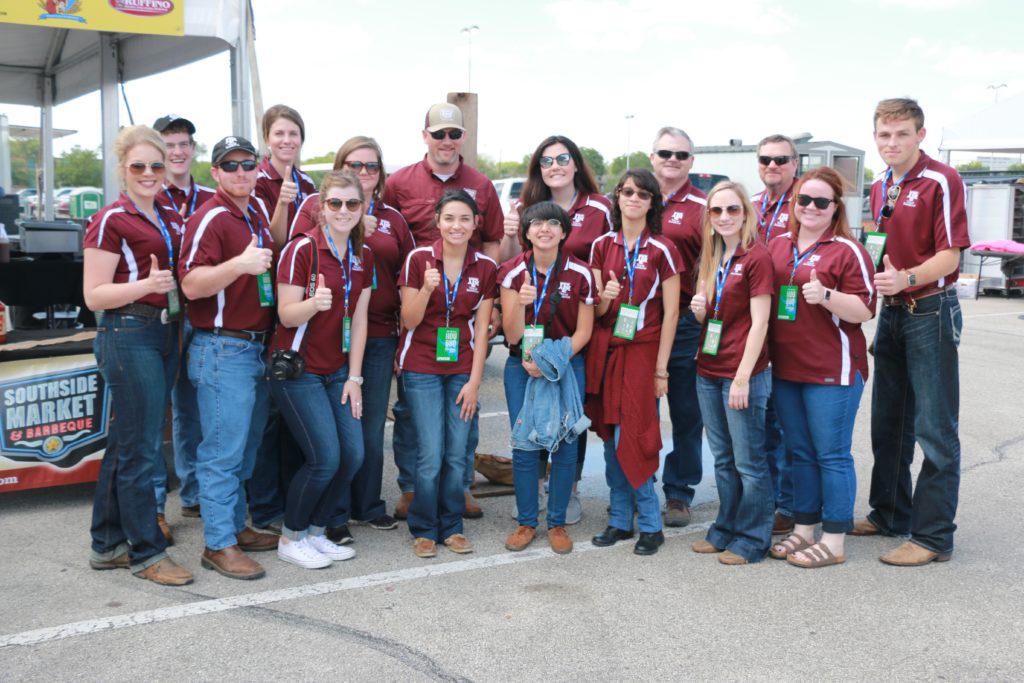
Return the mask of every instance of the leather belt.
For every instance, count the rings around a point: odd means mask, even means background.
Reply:
[[[508,350],[510,356],[522,359],[522,347],[520,342],[516,344],[508,344]]]
[[[139,303],[132,303],[113,309],[108,309],[104,311],[107,314],[113,314],[128,315],[156,319],[161,319],[165,309],[160,308],[150,305]]]
[[[224,336],[248,341],[257,342],[265,345],[269,341],[270,331],[231,330],[226,328],[216,327],[217,328],[204,329],[204,331],[220,336]]]
[[[900,293],[896,295],[883,297],[883,305],[890,307],[901,306],[906,307],[911,313],[915,310],[918,301],[943,293],[953,288],[950,287],[939,287],[934,285],[929,287],[909,293]]]

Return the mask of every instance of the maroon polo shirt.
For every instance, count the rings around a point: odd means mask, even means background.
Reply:
[[[798,291],[796,321],[779,320],[777,314],[781,286],[792,284],[801,287],[809,281],[812,269],[824,287],[858,297],[873,314],[875,307],[873,280],[874,269],[866,249],[854,240],[836,237],[829,231],[814,245],[798,255],[803,259],[793,275],[795,236],[785,232],[773,238],[768,247],[774,265],[774,282],[773,301],[770,317],[769,342],[773,377],[795,382],[851,386],[858,371],[865,382],[868,377],[866,342],[860,324],[843,321],[821,305],[809,305]]]
[[[755,243],[748,252],[741,247],[737,248],[726,276],[718,318],[723,324],[722,333],[717,356],[706,355],[702,350],[709,320],[713,317],[715,306],[714,296],[708,302],[697,354],[697,372],[703,377],[729,379],[734,378],[740,364],[751,327],[750,303],[752,298],[759,295],[773,295],[774,271],[771,255],[761,243]],[[768,367],[768,344],[766,338],[751,374],[755,375]]]
[[[187,190],[178,187],[167,182],[157,199],[161,205],[173,210],[186,219],[196,212],[205,202],[213,197],[216,191],[212,188],[197,184],[190,175],[190,184]]]
[[[478,250],[484,242],[500,242],[504,234],[503,224],[504,218],[499,199],[492,183],[486,176],[462,162],[461,158],[455,174],[443,181],[433,173],[425,158],[420,162],[403,168],[387,178],[383,198],[385,203],[395,208],[405,218],[415,241],[418,246],[430,245],[441,237],[435,223],[434,207],[447,190],[464,189],[476,200],[480,213],[480,224],[473,234],[470,244]]]
[[[964,249],[970,246],[966,209],[964,182],[956,170],[929,157],[922,151],[920,158],[904,179],[901,192],[890,217],[882,220],[878,231],[888,234],[884,250],[896,269],[908,269],[919,265],[939,252],[952,248]],[[871,188],[870,197],[872,216],[877,218],[886,201],[882,194],[883,173],[878,176]],[[903,290],[909,293],[934,286],[947,287],[959,280],[958,267],[934,283],[927,283]],[[897,178],[890,178],[889,187]]]
[[[270,162],[270,158],[264,158],[258,165],[257,179],[254,194],[264,202],[266,211],[272,218],[279,197],[283,179]],[[287,219],[287,226],[291,225],[297,213],[297,208],[296,204],[300,205],[309,195],[317,192],[316,186],[312,179],[299,168],[295,168],[299,179],[298,187],[299,193],[296,201],[289,204]]]
[[[586,263],[563,249],[557,281],[551,283],[541,304],[539,322],[545,326],[545,338],[558,339],[573,335],[576,329],[580,304],[591,305],[595,304],[592,272]],[[524,285],[526,272],[530,273],[531,282],[536,287],[538,299],[544,289],[547,276],[538,270],[536,280],[531,267],[532,251],[527,251],[502,264],[499,270],[498,279],[501,287],[517,291]],[[533,305],[526,305],[525,310],[525,325],[536,324]],[[553,320],[551,314],[550,297],[556,290],[560,296]]]
[[[611,215],[612,206],[609,200],[600,193],[578,195],[568,213],[571,226],[568,237],[563,247],[563,252],[570,253],[584,263],[588,262],[592,245],[601,235],[612,230]]]
[[[436,360],[437,330],[445,325],[445,277],[431,294],[422,322],[411,330],[406,330],[400,343],[399,363],[403,370],[440,375],[467,374],[472,371],[476,313],[482,301],[497,297],[497,264],[474,248],[469,246],[448,325],[459,329],[459,352],[457,362],[440,362]],[[409,254],[399,280],[399,286],[420,289],[423,285],[425,271],[433,267],[444,274],[442,240],[437,240],[431,245],[415,249]],[[449,289],[456,284],[449,280]],[[488,341],[484,339],[482,343],[485,347]]]
[[[640,238],[640,249],[634,276],[633,296],[629,298],[629,281],[627,273],[625,249],[621,232],[607,232],[594,242],[590,260],[591,268],[601,273],[602,282],[609,282],[609,271],[615,272],[621,286],[621,293],[598,322],[606,327],[613,327],[621,304],[628,303],[640,307],[637,334],[649,328],[660,328],[663,318],[662,283],[680,272],[681,258],[671,241],[661,236],[652,236],[645,229]]]
[[[698,269],[698,263],[703,241],[703,219],[706,206],[706,195],[688,181],[663,202],[662,225],[663,236],[671,240],[681,256],[680,276],[680,312],[686,311],[695,289],[694,276]]]
[[[766,189],[752,196],[751,201],[757,213],[759,242],[766,245],[770,238],[787,231],[793,226],[792,203],[793,189],[795,185],[795,180],[776,202],[767,203],[765,198],[767,191]]]
[[[361,256],[350,261],[347,254],[343,257],[344,265],[336,258],[322,230],[318,229],[289,242],[281,252],[277,272],[277,283],[302,287],[307,298],[312,264],[312,250],[317,248],[319,272],[325,279],[325,284],[332,292],[332,307],[327,311],[319,311],[307,322],[291,329],[280,324],[276,328],[272,349],[300,349],[308,371],[317,374],[331,374],[348,363],[348,353],[343,351],[343,329],[345,313],[345,282],[351,279],[348,315],[354,318],[358,300],[363,291],[372,288],[373,252],[364,244]]]
[[[188,220],[182,245],[180,261],[178,265],[179,276],[183,281],[192,269],[203,266],[216,266],[242,253],[248,246],[254,231],[262,234],[263,248],[272,248],[273,241],[265,215],[250,202],[248,206],[249,224],[232,199],[218,189],[214,197],[210,200]],[[216,295],[190,301],[187,308],[189,319],[194,327],[200,329],[224,328],[233,330],[266,331],[271,328],[274,318],[274,307],[260,307],[256,275],[242,274]]]
[[[138,211],[129,197],[123,193],[114,203],[103,208],[91,218],[84,236],[83,248],[95,248],[116,254],[120,257],[113,276],[113,283],[135,282],[149,277],[151,264],[150,254],[156,254],[161,269],[171,268],[166,242],[159,227],[143,214]],[[172,243],[172,249],[176,259],[179,252],[184,228],[180,215],[156,203],[155,209],[163,220]],[[161,308],[167,308],[167,294],[152,293],[140,298],[137,302]]]

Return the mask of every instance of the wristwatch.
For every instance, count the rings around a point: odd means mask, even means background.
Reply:
[[[831,299],[831,290],[826,288],[825,290],[824,288],[824,301],[828,303]]]
[[[361,376],[349,376],[346,381],[350,381],[355,383],[360,386],[363,386],[364,378]]]
[[[915,273],[909,270],[907,272],[908,287],[914,287],[917,283],[917,278]]]

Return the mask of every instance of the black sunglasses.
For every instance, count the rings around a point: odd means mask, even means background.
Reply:
[[[339,211],[343,206],[351,212],[357,212],[363,203],[363,200],[355,198],[344,200],[336,198],[326,199],[324,203],[333,211]]]
[[[713,216],[721,216],[724,212],[731,216],[738,216],[742,211],[742,206],[738,205],[729,205],[724,207],[719,206],[709,207],[708,210]]]
[[[777,166],[781,166],[790,162],[794,158],[789,155],[780,155],[778,156],[759,156],[758,159],[760,165],[767,167],[774,161]]]
[[[554,157],[548,156],[541,156],[539,159],[539,164],[541,168],[551,168],[556,163],[561,167],[567,167],[571,160],[571,154],[567,153],[562,153]]]
[[[366,162],[354,161],[352,162],[345,162],[345,165],[356,174],[358,174],[365,168],[367,173],[372,175],[378,173],[381,168],[381,164],[378,162]]]
[[[808,207],[812,202],[817,209],[823,210],[836,200],[830,198],[820,197],[813,197],[803,194],[797,194],[797,204],[802,207]]]
[[[893,213],[896,203],[901,193],[901,185],[895,185],[887,189],[887,204],[882,208],[881,213],[882,217],[887,219],[890,218]]]
[[[656,155],[662,159],[667,160],[671,159],[674,155],[677,160],[682,161],[688,160],[692,156],[691,152],[685,151],[674,151],[662,149],[655,152]]]
[[[452,140],[459,140],[463,135],[465,131],[458,129],[444,129],[430,132],[431,137],[436,140],[443,140],[447,134],[448,138]]]
[[[146,171],[147,167],[155,174],[162,174],[165,170],[165,164],[162,162],[155,162],[148,164],[141,162],[133,162],[127,165],[127,167],[133,175],[138,176],[142,175]]]
[[[258,163],[254,160],[249,159],[240,161],[236,160],[224,161],[218,164],[218,167],[225,172],[232,173],[236,172],[240,166],[243,171],[250,172],[256,169]]]
[[[652,199],[653,195],[649,192],[645,190],[635,190],[632,188],[624,188],[619,191],[619,195],[629,198],[633,197],[635,195],[642,201],[647,201]]]

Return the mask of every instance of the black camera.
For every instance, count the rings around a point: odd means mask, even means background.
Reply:
[[[270,372],[273,378],[280,381],[284,381],[294,379],[302,375],[305,370],[305,362],[301,355],[296,351],[290,350],[275,350],[272,354],[271,359]]]

